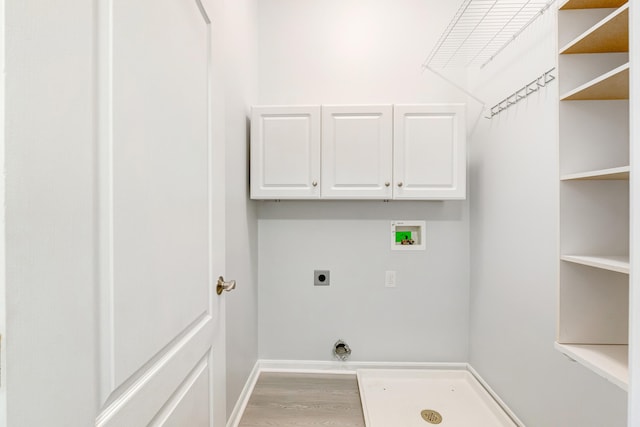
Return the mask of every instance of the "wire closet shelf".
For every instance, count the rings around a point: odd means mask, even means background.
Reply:
[[[483,67],[489,62],[553,4],[556,0],[465,0],[441,36],[425,61],[422,67],[431,69],[438,68],[458,67],[463,68],[476,66]]]

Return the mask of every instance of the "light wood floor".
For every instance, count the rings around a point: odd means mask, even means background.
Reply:
[[[344,374],[310,374],[288,373],[261,373],[238,427],[285,427],[318,426],[365,427],[356,376]]]

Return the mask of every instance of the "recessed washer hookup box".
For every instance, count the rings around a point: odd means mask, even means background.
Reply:
[[[404,221],[391,221],[391,250],[426,250],[426,239],[425,237],[426,221],[412,221],[406,220]]]

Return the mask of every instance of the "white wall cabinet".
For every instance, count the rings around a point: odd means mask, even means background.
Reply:
[[[560,90],[559,125],[560,181],[560,247],[559,308],[557,349],[624,389],[628,388],[629,280],[629,237],[630,227],[629,204],[629,58],[628,27],[629,5],[623,0],[594,0],[588,1],[566,0],[561,3],[558,19]]]
[[[323,198],[338,199],[392,199],[393,148],[392,119],[393,110],[391,105],[357,106],[322,105],[322,179],[321,194]]]
[[[466,194],[466,156],[464,104],[444,104],[442,105],[394,105],[394,199],[464,199]]]
[[[252,108],[251,131],[251,164],[250,168],[251,182],[251,199],[316,199],[320,197],[320,167],[321,163],[320,142],[321,129],[320,106],[257,106]]]
[[[463,104],[427,104],[423,105],[379,105],[357,106],[350,105],[296,106],[262,106],[253,108],[251,130],[251,198],[256,199],[324,199],[435,200],[464,199],[466,195],[466,136]]]

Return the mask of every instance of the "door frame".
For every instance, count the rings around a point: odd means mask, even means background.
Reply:
[[[7,427],[7,410],[6,363],[6,350],[5,339],[7,327],[7,320],[6,316],[7,310],[6,287],[6,250],[5,243],[6,239],[5,220],[5,118],[5,77],[4,73],[0,73],[0,427]],[[0,0],[0,69],[5,69],[5,4],[4,0]]]

